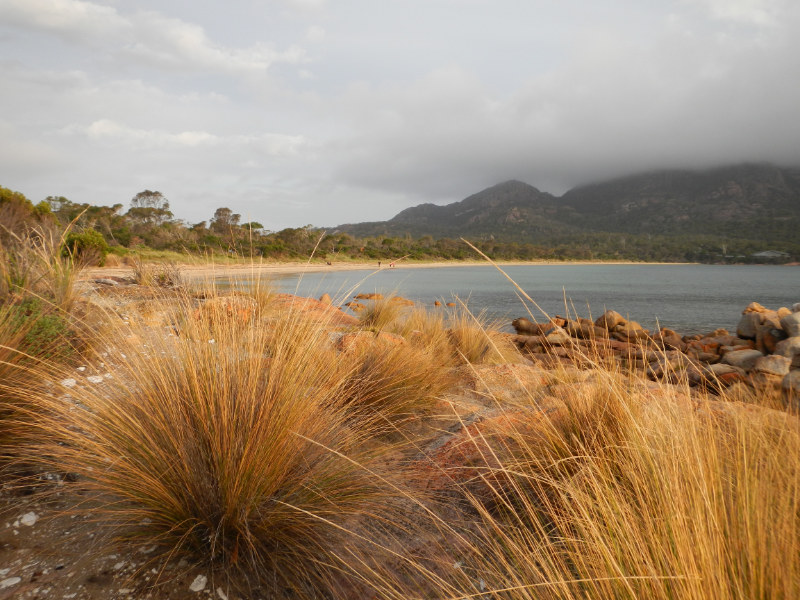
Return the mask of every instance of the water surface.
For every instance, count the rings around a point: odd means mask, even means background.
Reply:
[[[596,317],[607,308],[613,309],[651,328],[658,324],[684,332],[709,331],[720,327],[734,329],[743,308],[754,300],[771,309],[800,302],[800,268],[763,265],[566,265],[512,266],[503,268],[545,312],[551,315],[577,312],[581,316]],[[341,302],[357,292],[395,293],[432,307],[435,299],[451,300],[455,295],[466,302],[473,311],[485,310],[489,316],[509,322],[513,318],[526,315],[527,310],[516,294],[514,287],[495,267],[483,266],[428,268],[385,268],[379,271],[350,271],[320,272],[276,277],[273,284],[278,291],[316,297],[326,292]],[[531,307],[538,319],[541,315]]]

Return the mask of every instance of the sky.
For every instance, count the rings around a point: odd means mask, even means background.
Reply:
[[[504,180],[519,179],[557,196],[576,185],[659,168],[699,168],[754,161],[800,167],[800,1],[781,0],[255,0],[0,0],[0,186],[20,191],[35,203],[51,195],[98,205],[124,204],[144,189],[162,192],[176,217],[191,224],[210,219],[217,208],[225,206],[270,230],[390,219],[404,208],[427,202],[449,204]]]

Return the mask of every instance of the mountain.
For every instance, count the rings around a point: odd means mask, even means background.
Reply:
[[[796,241],[800,235],[800,169],[763,165],[746,164],[703,171],[665,171],[642,174],[574,188],[559,199],[573,214],[573,223],[583,228],[616,232],[662,234],[709,234],[748,238],[764,236]]]
[[[757,240],[766,239],[797,243],[800,236],[800,168],[786,168],[765,164],[744,164],[701,171],[667,170],[644,173],[577,187],[558,198],[520,181],[508,181],[488,188],[463,200],[443,206],[424,204],[404,210],[389,221],[341,225],[337,229],[358,236],[413,236],[486,238],[531,243],[551,243],[555,240],[575,239],[582,233],[608,232],[665,235],[708,235]]]
[[[430,235],[434,237],[493,236],[501,238],[520,239],[539,236],[554,231],[566,231],[574,228],[553,218],[558,211],[558,199],[523,182],[512,180],[488,188],[463,200],[443,206],[431,204],[424,204],[404,210],[388,221],[342,225],[338,229],[359,236],[410,234],[415,237]]]

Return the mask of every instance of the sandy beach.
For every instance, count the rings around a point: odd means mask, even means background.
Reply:
[[[372,271],[391,269],[447,268],[460,267],[491,266],[486,260],[471,260],[469,261],[440,261],[422,262],[398,261],[393,268],[387,261],[381,261],[380,268],[377,262],[335,262],[328,264],[320,261],[302,262],[295,261],[275,262],[262,262],[242,264],[179,264],[180,272],[187,280],[194,281],[209,279],[239,277],[252,277],[276,275],[287,275],[310,272],[325,272],[365,270]],[[500,261],[493,264],[501,267],[514,266],[543,266],[605,264],[646,264],[629,261]],[[133,269],[128,266],[111,266],[107,267],[94,267],[86,270],[81,278],[92,279],[112,276],[123,277],[133,275]],[[649,264],[669,264],[667,263],[645,263]]]

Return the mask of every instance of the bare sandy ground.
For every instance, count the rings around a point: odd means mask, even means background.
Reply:
[[[287,275],[311,272],[353,271],[360,270],[373,271],[391,269],[405,269],[459,267],[492,266],[486,261],[480,260],[473,261],[397,262],[393,268],[387,261],[381,261],[380,268],[377,262],[335,262],[328,264],[319,261],[309,262],[267,262],[244,264],[209,264],[205,265],[187,264],[179,265],[183,277],[191,281],[199,281],[210,279],[240,277],[254,277],[276,275]],[[666,263],[639,263],[628,261],[608,262],[586,261],[504,261],[495,263],[499,267],[516,266],[541,266],[607,264],[668,264]],[[93,279],[112,276],[125,277],[133,274],[132,268],[124,266],[90,268],[83,273],[83,278]]]

